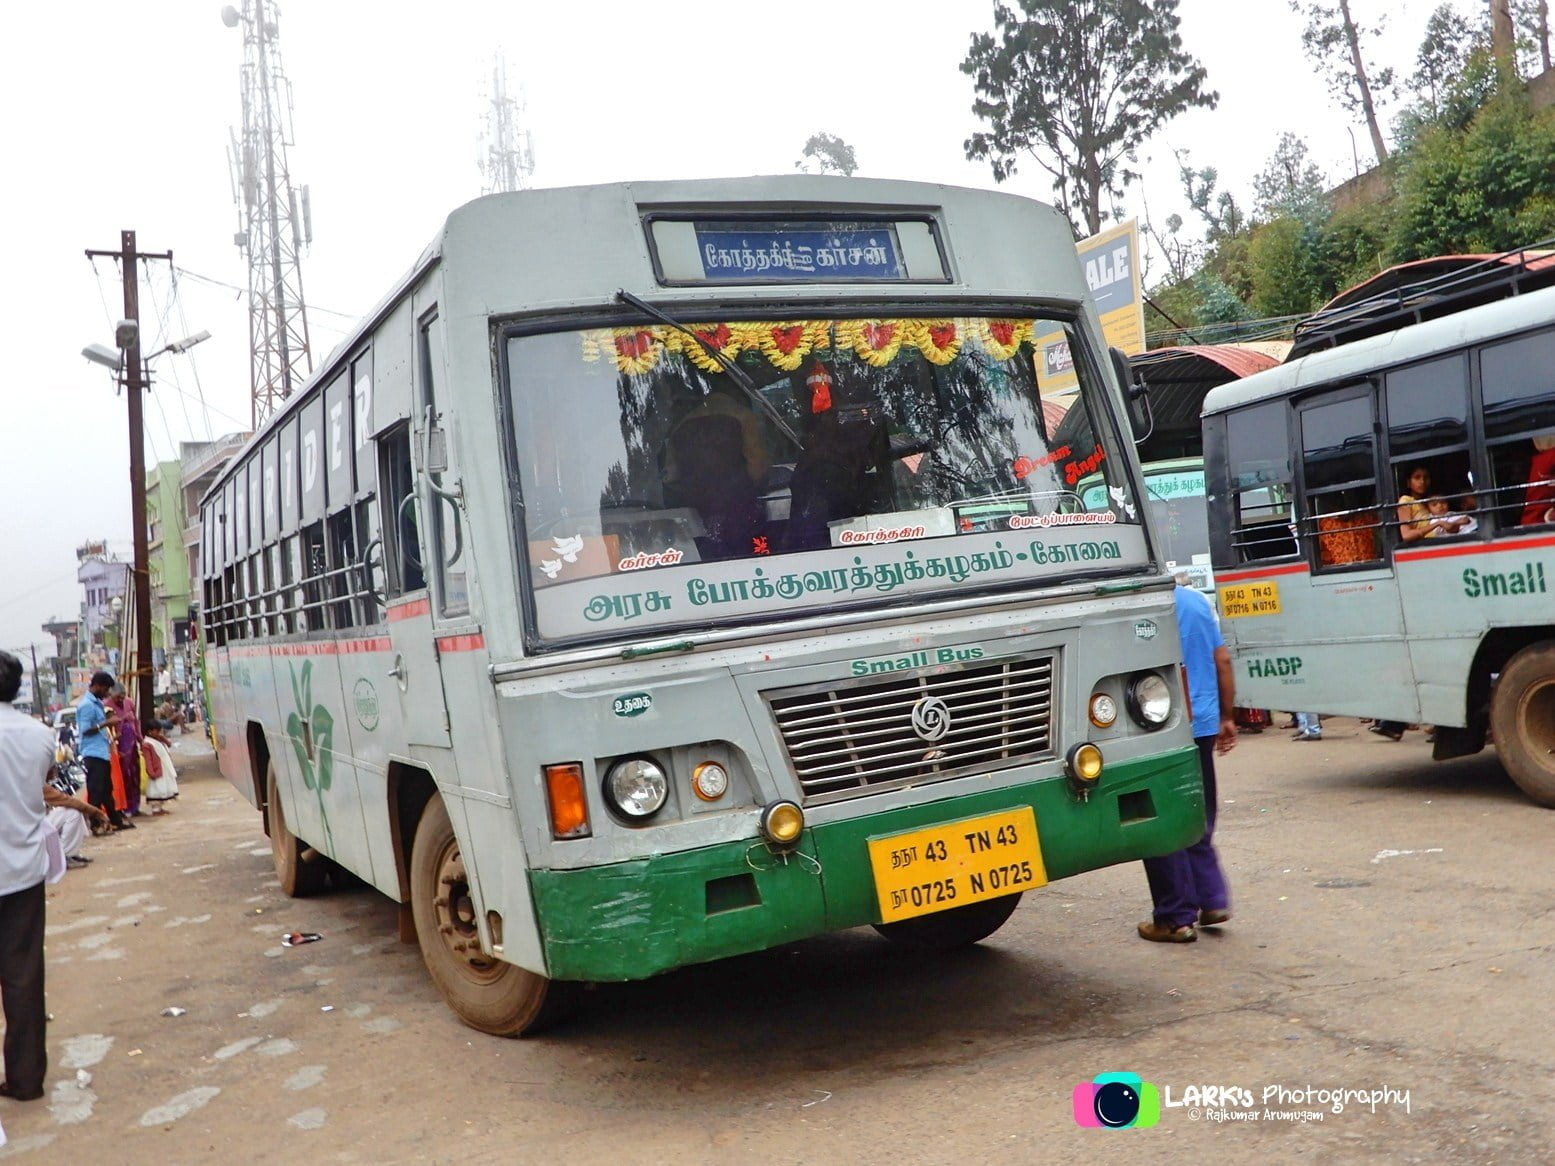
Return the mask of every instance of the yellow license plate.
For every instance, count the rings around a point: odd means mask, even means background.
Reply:
[[[1240,585],[1220,587],[1219,592],[1221,614],[1227,618],[1281,614],[1281,604],[1277,582],[1270,580]]]
[[[1042,860],[1033,810],[1030,806],[868,840],[869,854],[882,922],[892,922],[1044,886],[1047,880]]]

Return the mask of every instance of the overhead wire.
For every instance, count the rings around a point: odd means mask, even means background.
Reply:
[[[182,324],[182,310],[178,300],[177,278],[176,271],[170,270],[167,305],[162,314],[160,345],[168,333],[167,322],[177,304]],[[193,439],[194,427],[189,417],[186,397],[180,396],[179,404],[183,415],[186,433]],[[176,364],[170,364],[167,374],[176,385],[177,379]],[[155,305],[155,288],[153,284],[149,292]],[[176,456],[178,451],[176,443],[171,453]],[[148,367],[148,388],[152,385]],[[188,354],[192,365],[194,359],[192,354]],[[208,419],[205,425],[209,433]]]

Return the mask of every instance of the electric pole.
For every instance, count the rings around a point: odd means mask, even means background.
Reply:
[[[28,644],[31,653],[32,671],[33,708],[34,713],[40,716],[44,714],[45,708],[36,651],[36,645]]]
[[[247,258],[251,361],[251,422],[255,430],[311,373],[310,343],[302,285],[301,250],[312,241],[308,187],[293,188],[288,171],[287,148],[292,144],[290,87],[280,57],[276,0],[242,0],[241,11],[229,4],[220,14],[227,27],[242,26],[245,52],[241,72],[243,133],[233,136],[230,154],[234,198],[239,207],[240,227],[233,240]]]
[[[145,259],[173,260],[172,253],[139,253],[134,230],[121,231],[121,248],[118,252],[87,250],[88,258],[111,256],[119,258],[123,275],[124,321],[117,339],[123,354],[121,377],[127,395],[129,432],[133,543],[132,588],[136,632],[135,695],[139,718],[143,721],[152,717],[154,681],[151,660],[151,607],[144,454],[144,432],[141,394],[146,386],[140,346],[138,311],[138,261]]]

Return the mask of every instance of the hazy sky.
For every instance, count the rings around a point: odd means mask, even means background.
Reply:
[[[310,186],[314,242],[302,265],[313,352],[320,359],[413,261],[450,210],[480,193],[477,140],[493,51],[505,52],[511,81],[526,91],[539,187],[635,179],[790,172],[809,134],[830,131],[855,146],[861,174],[992,187],[989,169],[966,161],[961,144],[974,129],[971,80],[958,71],[972,33],[992,26],[992,0],[889,3],[884,0],[790,0],[768,5],[711,0],[576,4],[291,0],[281,6],[280,44],[295,103],[292,181]],[[117,249],[121,229],[136,229],[141,251],[173,251],[177,283],[165,262],[142,265],[143,353],[203,329],[214,336],[187,356],[160,356],[146,413],[147,463],[176,456],[177,443],[247,428],[249,384],[245,259],[231,242],[238,225],[225,148],[238,121],[242,35],[223,26],[217,0],[75,0],[13,6],[0,50],[0,157],[5,158],[3,314],[7,369],[0,434],[6,496],[0,532],[0,647],[47,643],[39,624],[78,611],[75,546],[105,536],[129,556],[128,440],[125,407],[107,371],[78,356],[87,342],[110,344],[123,299],[116,263],[86,260],[85,249]],[[1205,65],[1221,106],[1180,117],[1149,148],[1143,192],[1157,221],[1182,207],[1170,148],[1190,148],[1194,165],[1217,165],[1225,185],[1243,197],[1282,130],[1300,133],[1335,182],[1354,172],[1350,133],[1300,52],[1299,24],[1285,0],[1181,0],[1184,41]],[[1407,73],[1432,0],[1351,0],[1359,19],[1392,10],[1383,56]],[[1005,189],[1047,199],[1047,177],[1030,161]],[[1362,167],[1369,162],[1365,129],[1353,127]],[[1145,205],[1136,186],[1124,208],[1139,214]]]

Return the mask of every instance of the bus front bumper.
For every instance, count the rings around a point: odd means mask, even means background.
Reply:
[[[1196,746],[1110,767],[1087,802],[1077,800],[1061,777],[806,827],[797,855],[777,856],[756,839],[637,859],[584,870],[534,870],[530,875],[549,975],[558,980],[621,981],[645,978],[677,967],[759,950],[881,920],[867,848],[867,839],[1024,806],[1034,808],[1042,858],[1049,882],[1108,865],[1171,853],[1201,838],[1204,828],[1203,788]]]

